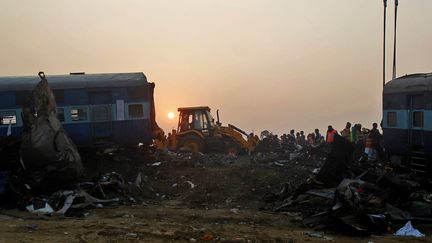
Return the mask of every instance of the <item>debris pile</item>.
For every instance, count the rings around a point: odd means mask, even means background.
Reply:
[[[334,228],[341,232],[351,232],[357,234],[362,234],[395,232],[401,226],[410,221],[416,224],[425,222],[432,223],[432,199],[431,182],[428,178],[419,176],[389,165],[362,161],[353,160],[354,149],[349,141],[339,136],[335,136],[335,140],[324,164],[318,174],[307,179],[308,180],[296,189],[288,193],[284,190],[277,194],[268,194],[263,198],[267,203],[267,209],[272,211],[297,213],[301,216],[303,225],[314,229]]]
[[[49,196],[45,196],[41,195],[32,197],[26,202],[24,204],[26,209],[32,213],[52,215],[55,214],[59,214],[67,216],[85,216],[87,208],[102,208],[108,206],[118,206],[119,204],[134,203],[138,202],[131,195],[126,182],[120,174],[114,172],[86,181],[84,180],[76,184],[71,188],[67,190],[60,190],[55,192]]]
[[[58,190],[60,185],[64,185],[73,182],[83,174],[83,166],[81,162],[81,158],[74,144],[63,129],[61,124],[57,117],[55,98],[42,71],[40,74],[41,80],[32,92],[30,98],[23,108],[23,132],[21,138],[20,152],[22,167],[21,175],[19,177],[26,189],[34,193],[38,193]]]

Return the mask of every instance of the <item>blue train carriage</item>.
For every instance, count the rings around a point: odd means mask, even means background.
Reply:
[[[395,159],[401,161],[403,165],[409,166],[413,170],[417,172],[432,172],[432,88],[432,73],[421,73],[403,76],[395,79],[387,83],[384,88],[383,95],[383,122],[384,144],[387,153]]]
[[[74,73],[67,75],[46,75],[47,79],[56,99],[58,118],[71,138],[78,146],[83,147],[98,145],[109,145],[113,144],[134,145],[140,143],[151,144],[155,130],[159,129],[155,121],[154,94],[154,83],[149,83],[143,72],[135,73],[118,73],[96,74]],[[37,76],[19,76],[14,77],[0,77],[0,137],[5,137],[10,130],[13,136],[21,136],[23,123],[21,116],[22,106],[26,101],[32,90],[41,79]]]

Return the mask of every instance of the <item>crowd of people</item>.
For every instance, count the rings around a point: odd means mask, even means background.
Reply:
[[[262,134],[261,139],[259,146],[256,150],[260,152],[278,152],[285,151],[292,152],[302,150],[308,150],[312,156],[316,157],[318,151],[325,143],[325,137],[320,133],[319,129],[315,129],[314,133],[311,133],[306,136],[304,131],[297,132],[293,129],[287,134],[282,134],[280,137],[277,135],[269,133]]]
[[[341,136],[349,141],[354,144],[356,148],[364,148],[363,154],[360,158],[360,160],[376,161],[383,153],[382,149],[383,135],[379,132],[377,123],[373,123],[371,129],[362,128],[362,124],[355,124],[353,127],[350,122],[347,122],[346,126],[341,132]],[[334,130],[330,125],[327,131]],[[329,132],[326,133],[329,134]]]
[[[314,132],[310,133],[306,136],[304,131],[297,132],[293,129],[287,134],[283,134],[280,136],[266,132],[268,133],[261,137],[261,145],[259,150],[265,150],[270,152],[287,151],[291,152],[301,150],[307,150],[312,157],[316,157],[319,150],[324,147],[330,146],[334,141],[336,136],[340,136],[352,143],[354,147],[362,151],[361,155],[359,159],[362,160],[376,161],[377,160],[382,149],[382,136],[378,129],[378,123],[372,123],[372,129],[363,128],[361,124],[355,124],[354,126],[348,121],[345,128],[339,132],[329,125],[325,136],[320,133],[319,129],[315,129]]]

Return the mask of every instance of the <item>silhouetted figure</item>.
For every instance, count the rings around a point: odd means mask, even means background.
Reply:
[[[377,147],[379,144],[379,140],[381,139],[381,135],[377,127],[378,127],[377,123],[373,123],[373,127],[369,132],[367,135],[365,142],[365,148],[364,153],[367,155],[368,161],[376,161],[377,159]]]
[[[305,136],[304,131],[300,131],[300,134],[299,145],[304,146],[306,146],[306,140]]]
[[[319,129],[316,128],[314,132],[314,135],[315,143],[318,144],[322,143],[323,137],[319,132]]]

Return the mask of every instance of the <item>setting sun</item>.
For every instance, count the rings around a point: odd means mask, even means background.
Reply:
[[[175,115],[173,112],[169,112],[168,114],[168,118],[171,119],[172,119],[176,116]]]

